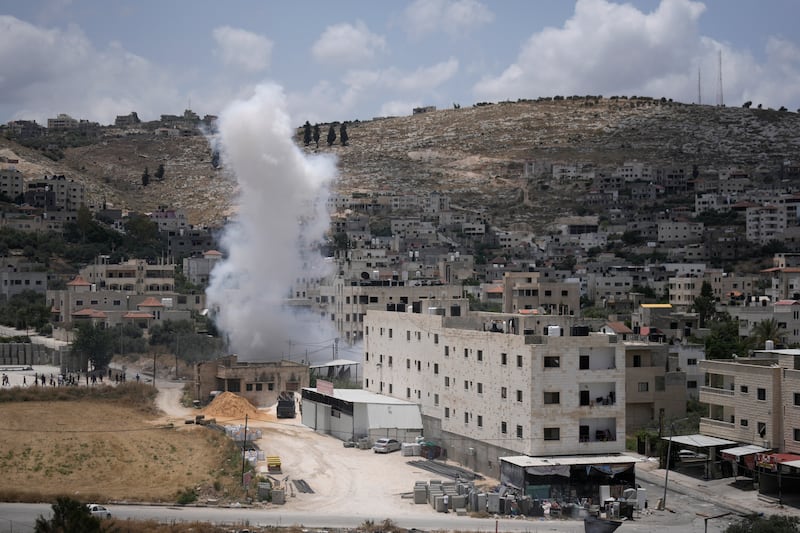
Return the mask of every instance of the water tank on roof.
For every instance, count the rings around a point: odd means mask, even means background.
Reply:
[[[774,350],[774,341],[770,340],[766,340],[765,343],[765,350]]]

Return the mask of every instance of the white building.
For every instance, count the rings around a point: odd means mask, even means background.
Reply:
[[[746,213],[746,239],[751,242],[759,244],[767,244],[773,240],[780,239],[782,233],[787,229],[787,220],[785,208],[772,205],[753,207],[747,208]]]
[[[447,309],[437,307],[424,312],[369,311],[364,321],[364,389],[418,403],[421,409],[426,439],[435,441],[445,449],[448,457],[477,470],[496,476],[500,473],[497,458],[506,455],[606,454],[624,451],[625,417],[625,347],[616,336],[569,329],[570,317],[529,314],[466,313],[462,316],[445,316]]]

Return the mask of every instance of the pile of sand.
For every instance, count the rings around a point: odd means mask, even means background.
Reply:
[[[220,393],[202,412],[208,418],[239,418],[243,419],[247,416],[253,417],[259,414],[258,409],[246,399],[228,391]]]

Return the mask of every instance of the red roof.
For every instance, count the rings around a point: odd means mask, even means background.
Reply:
[[[779,305],[783,306],[796,305],[800,304],[797,300],[785,299],[787,300],[781,300],[777,301],[774,305]]]
[[[67,283],[68,286],[90,286],[91,284],[86,281],[79,275],[77,275],[73,280]]]
[[[154,297],[150,296],[138,304],[137,308],[146,307],[163,307],[163,304],[159,300]]]
[[[613,331],[618,334],[631,334],[634,332],[629,328],[622,322],[618,321],[608,322],[607,325]]]
[[[210,256],[208,255],[215,256],[220,256],[224,255],[220,252],[216,250],[209,250],[204,253],[205,256]]]
[[[153,319],[154,317],[152,313],[143,312],[137,311],[131,311],[122,316],[123,318],[134,319]]]

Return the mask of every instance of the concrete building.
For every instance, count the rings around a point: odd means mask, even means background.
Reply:
[[[629,341],[625,343],[626,428],[628,432],[644,427],[653,427],[660,419],[669,420],[684,416],[686,411],[686,373],[678,367],[677,357],[670,357],[668,344]]]
[[[63,175],[54,175],[37,181],[29,182],[25,194],[25,200],[28,205],[52,211],[54,210],[75,211],[83,205],[88,205],[85,188],[82,184],[67,178]]]
[[[24,193],[24,180],[21,172],[13,168],[7,168],[5,169],[0,169],[0,193],[10,200],[12,201]]]
[[[223,258],[222,253],[215,250],[209,250],[203,253],[201,257],[192,257],[183,259],[183,273],[190,282],[195,285],[204,286],[208,285],[210,279],[210,275],[214,268]]]
[[[746,239],[750,242],[764,245],[773,240],[780,240],[783,233],[787,227],[787,221],[786,210],[783,206],[769,205],[746,208]]]
[[[80,276],[98,289],[107,289],[113,291],[121,291],[127,293],[138,294],[162,292],[173,292],[175,288],[175,264],[163,262],[156,264],[150,264],[144,259],[131,259],[122,263],[112,264],[108,262],[109,256],[97,256],[95,263],[80,269]]]
[[[12,297],[25,291],[33,291],[41,294],[45,294],[47,290],[47,270],[44,264],[30,262],[26,258],[22,257],[7,256],[0,258],[0,296],[4,302]]]
[[[291,361],[238,361],[237,355],[231,355],[212,361],[198,362],[195,367],[194,384],[194,399],[204,403],[208,402],[212,391],[231,392],[243,397],[257,407],[265,407],[275,404],[280,393],[285,391],[298,393],[309,384],[309,371],[307,365]]]
[[[553,280],[545,279],[540,272],[505,272],[503,276],[503,313],[514,313],[521,310],[540,310],[545,314],[580,316],[580,296],[581,292],[580,281],[576,279],[568,280]]]
[[[364,389],[418,403],[421,409],[426,439],[435,441],[445,449],[448,457],[479,471],[495,476],[499,475],[498,457],[524,455],[606,454],[624,451],[626,389],[625,384],[625,345],[616,336],[571,329],[572,317],[470,312],[458,316],[446,315],[447,308],[428,312],[369,311],[364,321]]]

